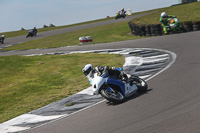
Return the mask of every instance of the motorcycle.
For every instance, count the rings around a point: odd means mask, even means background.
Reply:
[[[148,87],[146,82],[142,79],[136,76],[132,75],[128,75],[128,79],[126,82],[116,78],[117,77],[111,76],[110,76],[108,72],[105,72],[101,74],[102,73],[98,72],[94,74],[94,77],[92,81],[91,82],[93,93],[95,95],[102,94],[100,95],[109,101],[115,103],[121,103],[125,101],[125,99],[133,95],[134,93],[139,92],[146,92]],[[121,67],[116,70],[121,71]]]
[[[115,20],[119,19],[120,18],[125,18],[126,17],[126,13],[125,15],[126,11],[125,11],[121,14],[119,11],[116,15]]]
[[[1,37],[0,35],[0,41],[3,45],[4,43],[5,38],[3,34]]]
[[[175,33],[183,31],[182,30],[182,26],[178,19],[176,18],[170,18],[168,21],[168,26],[166,26],[168,33]]]
[[[37,35],[37,30],[35,29],[36,30],[33,29],[29,31],[27,36],[26,37],[27,39],[30,35],[32,37]]]

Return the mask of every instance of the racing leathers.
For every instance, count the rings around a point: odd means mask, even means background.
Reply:
[[[165,16],[165,18],[161,17],[160,16],[160,20],[159,20],[163,28],[164,35],[165,34],[169,33],[168,32],[167,29],[168,23],[171,18],[175,18],[177,16],[172,15],[169,15]]]
[[[123,72],[118,70],[114,67],[110,68],[107,66],[102,67],[104,66],[97,66],[93,71],[93,73],[95,73],[99,72],[101,76],[102,75],[105,73],[109,73],[110,76],[113,76],[117,79],[119,79],[123,81],[127,81],[128,80],[128,76]],[[88,80],[91,82],[93,78],[94,77],[88,77]]]

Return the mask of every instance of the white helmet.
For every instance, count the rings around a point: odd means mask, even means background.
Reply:
[[[88,64],[84,66],[82,70],[86,77],[89,78],[93,77],[93,75],[94,67],[90,64]]]
[[[162,12],[161,15],[162,18],[165,19],[167,18],[167,16],[166,12]]]

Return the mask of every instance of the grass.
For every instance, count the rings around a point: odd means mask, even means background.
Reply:
[[[85,24],[88,24],[96,22],[104,21],[112,19],[115,19],[112,17],[108,18],[107,18],[95,20],[84,22],[74,24],[68,25],[58,26],[54,27],[42,28],[38,28],[38,32],[42,32],[54,30],[59,29],[71,27]],[[27,35],[27,34],[30,29],[25,29],[27,30],[12,31],[8,32],[4,32],[0,33],[0,34],[4,34],[6,38],[14,37],[18,36]]]
[[[66,107],[73,106],[75,104],[71,102],[69,103],[68,104],[67,102]]]
[[[14,45],[10,47],[2,49],[4,50],[2,51],[15,50],[23,50],[41,48],[51,48],[67,46],[80,45],[79,42],[79,37],[84,36],[92,36],[93,40],[93,44],[110,42],[121,41],[135,39],[142,38],[133,36],[130,34],[130,30],[128,25],[128,21],[124,21],[126,22],[114,23],[116,24],[110,24],[102,26],[92,28],[81,30],[68,33],[56,35],[56,36],[47,37],[40,39],[26,42]]]
[[[158,9],[156,10],[158,11],[157,13],[146,16],[141,17],[136,19],[134,19],[131,21],[132,23],[141,24],[155,24],[159,23],[160,14],[163,12],[165,12],[170,15],[174,15],[178,18],[180,22],[189,21],[199,21],[200,19],[200,2],[196,2],[192,3],[180,5],[169,7]]]
[[[111,66],[122,67],[124,63],[124,57],[120,55],[98,54],[94,54],[88,53],[86,54],[57,55],[48,55],[28,57],[24,56],[12,56],[0,57],[0,106],[0,123],[15,117],[19,115],[36,109],[53,102],[69,96],[82,90],[90,86],[89,82],[82,72],[82,67],[86,64],[90,63],[95,66],[100,65],[107,65]],[[66,106],[71,106],[67,104]]]

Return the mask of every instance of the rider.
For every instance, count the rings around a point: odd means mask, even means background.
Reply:
[[[161,13],[160,22],[163,28],[164,34],[167,34],[168,33],[167,28],[169,19],[177,17],[173,15],[167,15],[166,12],[163,12]]]
[[[38,35],[37,34],[37,28],[35,26],[33,29],[34,36]]]
[[[90,82],[91,82],[91,81],[94,77],[94,73],[100,72],[102,75],[104,72],[108,72],[110,74],[108,75],[114,76],[118,79],[122,80],[123,81],[127,81],[128,78],[127,75],[122,72],[118,71],[115,67],[110,68],[107,66],[102,67],[104,66],[98,66],[95,68],[90,64],[88,64],[84,66],[82,70],[83,72]]]
[[[125,14],[124,8],[122,8],[121,11],[122,14]]]
[[[5,37],[4,35],[3,35],[1,36],[0,37],[0,41],[3,45]]]
[[[123,16],[124,16],[125,12],[124,8],[122,8],[119,12],[120,15]]]

